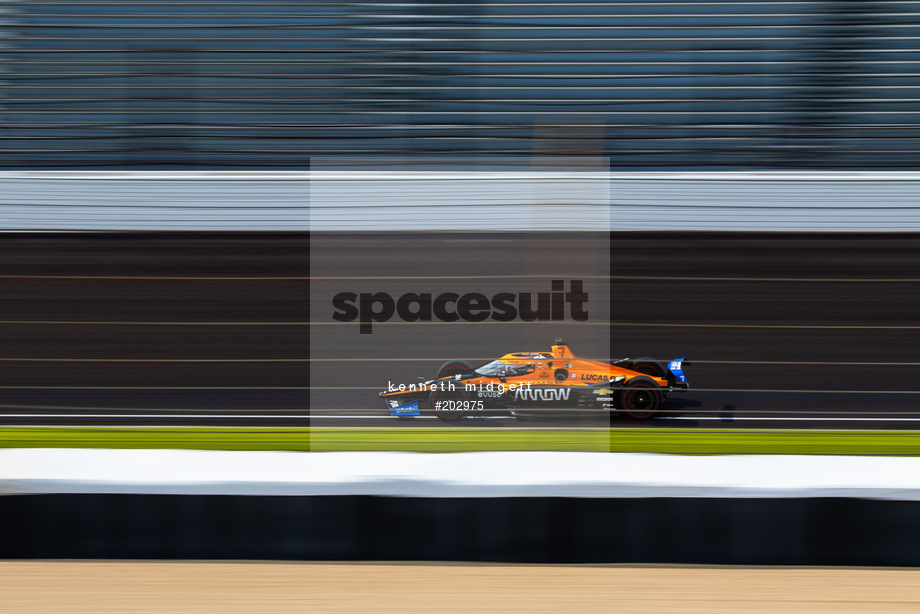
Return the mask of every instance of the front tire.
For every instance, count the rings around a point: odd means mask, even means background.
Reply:
[[[468,362],[462,361],[448,361],[441,366],[436,377],[438,379],[445,377],[452,377],[456,375],[462,375],[473,372],[474,368]]]
[[[430,393],[429,400],[430,407],[436,417],[445,422],[456,422],[463,418],[467,412],[452,406],[459,404],[469,404],[470,400],[470,394],[464,387],[460,386],[453,390],[443,390],[439,387]],[[438,403],[442,404],[447,403],[448,405],[443,405],[439,408]]]

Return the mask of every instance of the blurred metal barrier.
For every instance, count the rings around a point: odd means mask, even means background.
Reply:
[[[376,231],[399,230],[442,231],[649,231],[920,232],[920,172],[806,172],[616,173],[594,168],[583,170],[534,169],[503,171],[312,170],[279,172],[101,171],[63,172],[42,171],[0,172],[0,231]]]
[[[605,2],[446,0],[407,3],[281,0],[257,3],[239,0],[156,2],[149,0],[0,0],[0,168],[303,168],[308,156],[338,156],[345,165],[355,156],[413,157],[424,164],[440,156],[458,156],[479,169],[479,156],[510,157],[543,153],[609,156],[617,169],[915,168],[920,160],[917,84],[920,1],[818,0],[772,2],[760,0]]]
[[[0,230],[75,231],[171,231],[205,230],[222,231],[307,230],[309,181],[307,173],[240,173],[223,175],[202,173],[99,172],[69,173],[39,172],[0,172]]]
[[[381,561],[472,561],[550,563],[659,563],[694,564],[920,566],[920,503],[843,498],[774,499],[692,498],[580,499],[562,497],[465,499],[355,496],[319,497],[274,496],[114,495],[33,495],[0,497],[0,558],[143,559],[238,559]]]

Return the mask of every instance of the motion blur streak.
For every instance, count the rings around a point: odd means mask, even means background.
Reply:
[[[308,326],[232,326],[239,322],[305,322],[309,268],[306,235],[288,234],[10,235],[3,240],[0,267],[4,287],[0,386],[5,390],[0,420],[7,423],[121,423],[118,419],[156,423],[260,424],[286,412],[303,416],[312,403],[317,425],[375,424],[432,425],[431,421],[390,421],[375,394],[388,381],[413,381],[416,376],[431,377],[441,361],[464,357],[486,361],[511,351],[540,349],[554,337],[552,327],[539,323],[489,327],[489,338],[465,338],[462,326],[380,326],[379,335],[395,334],[385,355],[366,356],[353,344],[307,359]],[[673,398],[679,420],[652,421],[648,427],[693,426],[695,416],[708,426],[730,426],[735,416],[747,425],[769,427],[806,425],[809,416],[826,428],[833,417],[840,427],[884,428],[888,422],[908,429],[919,413],[914,382],[919,381],[915,347],[920,347],[916,319],[920,309],[920,239],[913,235],[653,234],[548,234],[546,239],[611,253],[612,317],[631,324],[611,328],[612,356],[688,356],[694,364],[688,374],[695,388]],[[479,290],[493,295],[504,281],[487,275],[516,245],[513,234],[333,234],[310,236],[331,258],[336,274],[309,282],[322,289],[335,288],[357,268],[385,276],[391,272],[375,266],[374,254],[395,244],[412,245],[412,250],[392,254],[392,263],[436,293],[456,283],[417,256],[428,252],[462,262]],[[191,322],[184,326],[105,326],[92,321]],[[330,306],[314,296],[310,319],[320,319]],[[81,324],[51,327],[14,322],[72,320]],[[520,331],[539,341],[539,347],[518,347]],[[535,426],[579,426],[573,417]],[[179,277],[223,277],[234,278],[191,283]],[[604,327],[575,328],[586,340]],[[503,425],[510,421],[475,420],[474,425]],[[467,244],[456,239],[488,238],[491,242]],[[641,270],[639,280],[617,273]],[[860,281],[878,277],[889,281],[867,284]],[[797,279],[823,279],[822,284],[803,283]]]

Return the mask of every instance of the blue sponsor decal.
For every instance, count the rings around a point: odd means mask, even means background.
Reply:
[[[417,400],[390,408],[390,416],[416,416],[420,415],[419,408],[419,403]]]
[[[682,362],[687,358],[681,358],[679,359],[675,359],[670,362],[668,366],[669,370],[674,374],[679,381],[683,382],[687,382],[687,379],[682,370]]]

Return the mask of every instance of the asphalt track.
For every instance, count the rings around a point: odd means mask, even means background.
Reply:
[[[918,428],[920,414],[920,237],[914,235],[636,234],[313,234],[175,234],[4,235],[0,240],[0,420],[5,424],[186,424],[438,425],[434,420],[400,420],[387,418],[376,394],[390,381],[411,383],[433,374],[444,359],[457,358],[486,361],[509,351],[545,349],[555,336],[563,336],[578,355],[689,357],[692,390],[673,399],[674,416],[646,423],[651,427],[733,426],[775,428]],[[359,335],[357,323],[334,323],[329,295],[342,291],[429,292],[548,292],[551,279],[583,279],[592,287],[591,318],[586,322],[443,323],[394,321],[375,324],[373,335]],[[536,427],[587,426],[595,422],[564,416],[533,422]],[[463,420],[502,428],[513,420]],[[635,421],[617,420],[613,425],[636,426]]]

